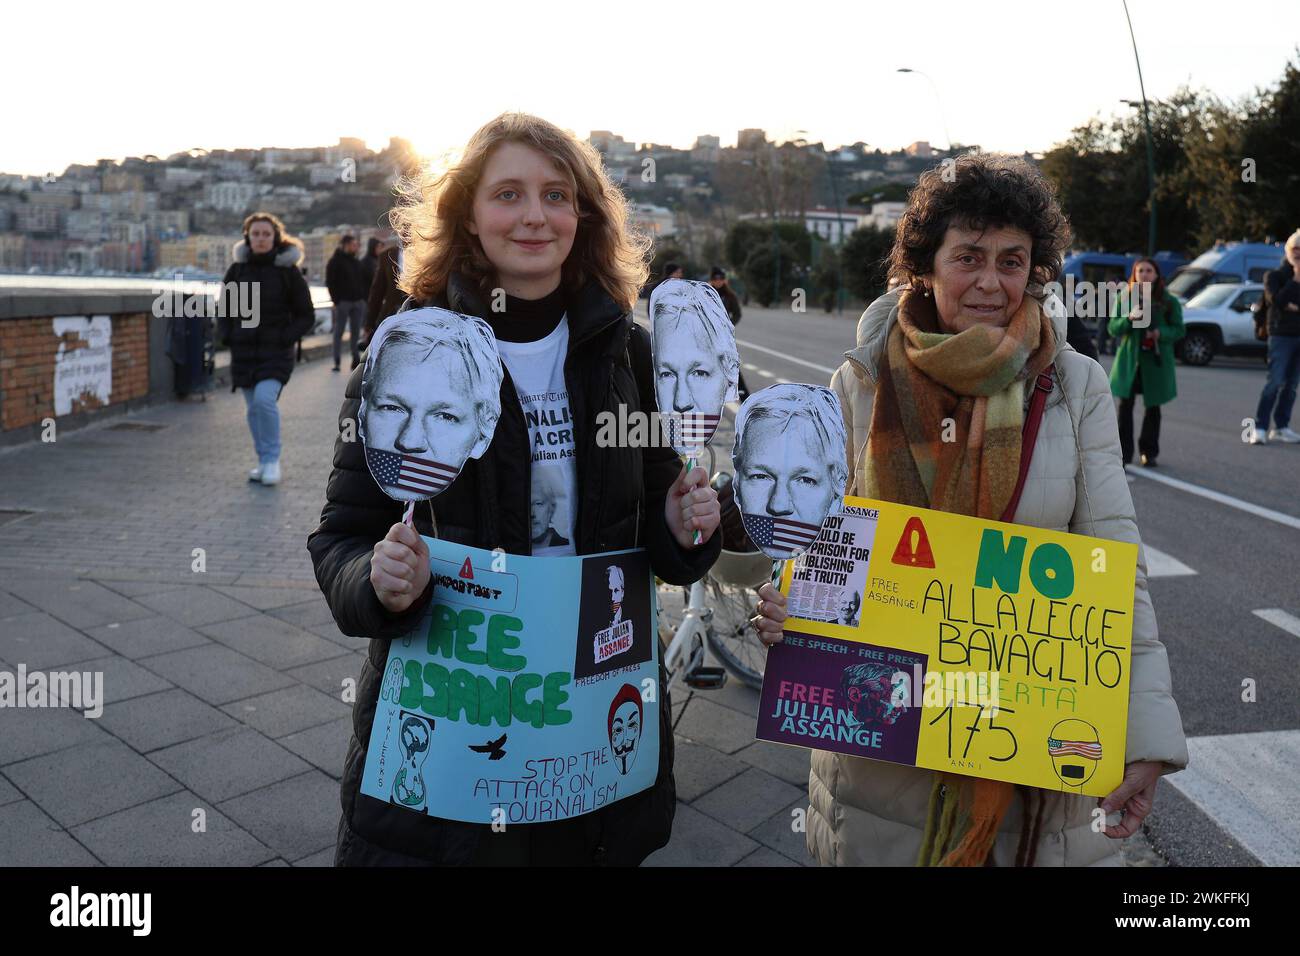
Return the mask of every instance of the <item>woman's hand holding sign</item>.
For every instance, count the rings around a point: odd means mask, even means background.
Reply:
[[[1124,839],[1134,834],[1153,807],[1156,787],[1164,767],[1160,761],[1136,761],[1126,765],[1123,779],[1120,785],[1097,805],[1106,813],[1123,812],[1123,819],[1116,825],[1108,825],[1103,832],[1112,839]]]
[[[686,472],[685,467],[667,495],[665,502],[665,515],[670,532],[682,548],[693,548],[708,541],[720,525],[720,509],[717,493],[709,484],[707,472],[701,466]],[[694,541],[696,530],[700,535],[699,542]]]
[[[406,611],[423,592],[431,576],[428,548],[420,537],[411,527],[399,522],[392,525],[385,538],[375,545],[371,558],[370,581],[381,604],[390,612],[396,614]]]
[[[750,620],[761,642],[767,647],[783,641],[783,624],[787,617],[787,597],[769,582],[762,585],[757,591],[759,598],[755,614]]]

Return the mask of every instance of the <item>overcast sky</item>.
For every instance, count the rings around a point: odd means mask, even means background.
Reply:
[[[1119,101],[1140,94],[1121,0],[1081,2],[928,0],[924,2],[643,0],[573,4],[488,0],[406,3],[81,3],[10,4],[0,16],[7,42],[0,69],[5,99],[0,171],[28,173],[60,172],[69,163],[191,148],[330,145],[342,135],[362,137],[376,150],[397,134],[429,154],[456,147],[487,119],[505,109],[530,110],[585,137],[593,129],[609,129],[630,139],[690,146],[697,134],[714,133],[728,146],[742,127],[760,127],[779,140],[805,134],[830,146],[862,140],[888,151],[921,138],[945,145],[944,117],[953,141],[1018,152],[1046,150],[1091,116],[1124,110]],[[1300,37],[1300,8],[1294,0],[1224,3],[1129,0],[1149,98],[1162,98],[1186,82],[1233,100],[1278,80]],[[906,66],[932,77],[901,74]]]

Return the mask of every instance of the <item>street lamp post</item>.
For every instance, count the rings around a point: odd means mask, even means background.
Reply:
[[[1148,256],[1154,256],[1156,243],[1156,209],[1154,151],[1149,116],[1149,111],[1134,32],[1126,0],[1122,0],[1134,52],[1138,75],[1146,143],[1149,191],[1149,222],[1147,252]]]
[[[939,109],[947,143],[947,150],[951,155],[952,149],[952,142],[948,130],[946,119],[946,114],[938,88],[933,79],[927,74],[922,71],[909,68],[898,68],[896,72],[903,73],[911,73],[919,75],[925,78],[930,84],[934,93]]]
[[[836,218],[835,227],[839,232],[839,242],[834,251],[836,259],[836,309],[837,315],[842,315],[843,309],[843,282],[842,278],[843,258],[843,248],[845,241],[843,219],[838,188],[834,166],[835,160],[827,153],[826,158],[829,177],[835,204]]]

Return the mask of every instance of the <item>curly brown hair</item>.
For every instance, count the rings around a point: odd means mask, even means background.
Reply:
[[[887,261],[889,279],[920,291],[920,277],[933,272],[934,259],[949,227],[955,225],[979,231],[989,228],[1010,227],[1022,229],[1032,237],[1030,281],[1044,284],[1057,277],[1070,241],[1070,226],[1058,203],[1054,186],[1032,165],[1022,158],[1005,154],[967,153],[924,172],[909,196],[908,206],[897,226],[894,244]]]
[[[595,280],[620,306],[631,311],[648,276],[649,237],[629,228],[628,200],[610,179],[596,150],[569,132],[533,115],[503,112],[472,135],[458,161],[442,173],[426,170],[399,183],[399,205],[389,213],[389,221],[398,233],[404,249],[399,289],[426,301],[445,291],[451,272],[463,273],[487,295],[496,279],[478,238],[467,229],[474,197],[489,155],[502,142],[518,142],[545,153],[575,184],[578,226],[573,246],[562,267],[562,286],[573,292]]]

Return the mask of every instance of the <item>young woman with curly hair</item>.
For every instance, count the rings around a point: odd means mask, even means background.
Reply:
[[[668,841],[674,812],[673,745],[668,696],[659,693],[659,776],[652,788],[573,819],[504,828],[434,818],[361,794],[359,787],[389,643],[409,631],[421,617],[432,595],[428,550],[416,532],[439,538],[520,555],[560,556],[645,547],[657,577],[684,586],[702,577],[720,552],[718,500],[702,468],[685,472],[670,447],[608,447],[597,441],[597,415],[625,408],[624,416],[655,409],[649,336],[631,320],[637,292],[646,279],[645,242],[628,230],[626,204],[591,147],[544,120],[523,114],[503,114],[476,131],[452,168],[405,183],[402,203],[390,216],[404,247],[400,287],[410,295],[404,308],[433,305],[480,317],[492,326],[502,360],[501,413],[491,444],[426,508],[415,509],[415,531],[401,523],[402,504],[388,498],[370,476],[360,443],[337,440],[321,523],[308,542],[319,582],[342,632],[371,639],[362,670],[341,789],[343,809],[336,855],[337,865],[634,865]],[[357,419],[363,368],[351,374],[340,423]],[[534,535],[533,487],[547,488],[545,535]]]

